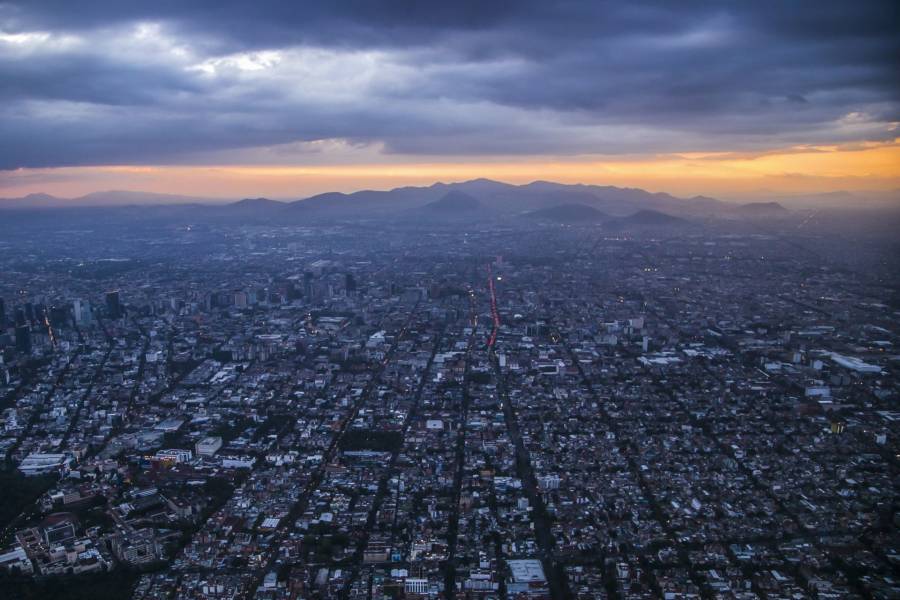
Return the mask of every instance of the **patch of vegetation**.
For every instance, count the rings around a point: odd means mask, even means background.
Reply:
[[[269,416],[257,429],[254,434],[252,440],[255,443],[259,441],[265,436],[272,434],[277,434],[290,420],[291,424],[294,420],[289,415],[279,414],[275,414]]]
[[[5,527],[21,513],[32,505],[53,486],[57,479],[56,475],[48,475],[27,477],[16,471],[0,470],[0,490],[4,490],[0,495],[0,527]]]
[[[491,383],[491,376],[490,372],[486,371],[474,371],[470,373],[470,379],[473,383],[481,385],[486,385]]]
[[[356,451],[361,450],[384,451],[390,452],[399,451],[403,442],[403,437],[401,432],[397,431],[380,431],[372,430],[350,429],[345,434],[340,443],[341,450],[346,451]]]
[[[137,572],[118,569],[109,573],[48,578],[41,580],[26,580],[9,576],[0,576],[0,597],[9,600],[45,600],[51,598],[55,600],[94,600],[100,598],[104,600],[125,600],[129,598],[139,576]]]
[[[256,422],[251,418],[244,416],[238,416],[225,419],[218,424],[209,434],[209,435],[223,438],[223,444],[227,445],[231,441],[240,436],[247,430],[256,427]]]
[[[162,438],[162,449],[186,449],[193,450],[193,445],[191,440],[187,438],[186,433],[181,433],[177,431],[175,432],[166,432]]]

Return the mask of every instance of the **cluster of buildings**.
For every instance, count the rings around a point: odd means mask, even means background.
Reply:
[[[259,227],[154,231],[146,239],[109,241],[121,256],[111,257],[71,232],[1,260],[0,304],[0,453],[6,485],[33,486],[36,493],[3,510],[0,567],[16,578],[61,577],[123,569],[134,574],[133,598],[157,599],[465,598],[475,600],[562,598],[891,598],[900,594],[896,472],[900,429],[897,374],[900,313],[889,281],[841,268],[774,235],[745,232],[615,235],[587,228],[533,226],[532,230],[396,230],[376,234],[348,225],[321,229]]]

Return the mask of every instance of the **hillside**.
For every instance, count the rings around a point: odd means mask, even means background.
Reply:
[[[565,204],[532,211],[523,214],[522,216],[529,219],[565,223],[585,223],[601,221],[609,217],[606,214],[590,206],[582,204]]]

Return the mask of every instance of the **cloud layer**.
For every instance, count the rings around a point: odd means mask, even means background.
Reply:
[[[346,2],[70,2],[0,2],[0,169],[90,165],[247,163],[282,164],[314,162],[324,143],[334,160],[360,152],[449,157],[756,151],[785,147],[891,141],[900,136],[900,43],[897,2],[824,0],[813,3],[755,2],[714,3],[698,2]]]

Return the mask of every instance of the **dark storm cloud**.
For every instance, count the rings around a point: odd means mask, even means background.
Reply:
[[[596,2],[581,2],[254,2],[18,2],[0,4],[0,102],[0,168],[141,162],[203,162],[202,153],[334,138],[383,145],[388,152],[449,155],[609,153],[755,149],[777,146],[893,139],[900,101],[896,74],[900,69],[896,2]]]
[[[251,2],[204,1],[186,2],[180,0],[148,2],[94,1],[76,4],[65,0],[8,3],[0,9],[0,15],[17,28],[83,31],[141,21],[161,21],[169,23],[184,35],[196,36],[201,42],[218,48],[231,50],[301,44],[365,47],[372,45],[402,45],[412,43],[427,43],[435,33],[464,29],[484,29],[495,25],[513,12],[505,2],[464,1],[427,3],[413,0],[398,2],[377,2],[362,0],[351,2],[289,2],[270,0]]]

